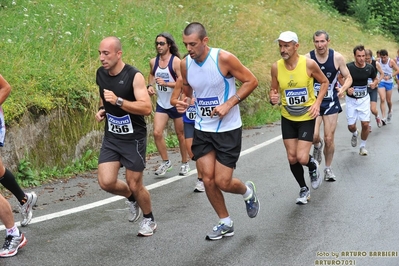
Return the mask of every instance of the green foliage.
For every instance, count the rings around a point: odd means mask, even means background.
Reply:
[[[19,184],[23,187],[34,187],[40,185],[44,182],[57,178],[62,178],[67,177],[92,170],[97,168],[98,160],[98,154],[91,150],[87,150],[81,158],[72,162],[68,165],[64,167],[45,167],[39,170],[33,170],[31,162],[23,158],[19,163],[17,172],[15,176]]]
[[[173,135],[168,135],[165,139],[166,145],[168,148],[172,148],[179,147],[179,142],[176,134],[171,134]]]
[[[251,115],[243,115],[242,118],[243,126],[244,128],[248,128],[260,126],[267,124],[273,123],[281,118],[280,107],[281,106],[272,106],[268,103],[264,103]]]

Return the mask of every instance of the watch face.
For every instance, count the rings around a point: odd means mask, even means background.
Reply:
[[[122,98],[118,97],[116,103],[117,106],[122,106],[123,100]]]

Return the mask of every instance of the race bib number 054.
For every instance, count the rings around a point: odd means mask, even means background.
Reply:
[[[116,134],[130,134],[134,132],[132,123],[129,115],[127,115],[120,117],[114,116],[110,114],[107,113],[108,129],[109,132]]]
[[[296,88],[292,89],[289,89],[285,90],[285,94],[287,105],[291,106],[300,105],[308,101],[308,92],[307,88]]]

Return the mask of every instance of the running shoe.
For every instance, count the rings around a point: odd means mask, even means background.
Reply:
[[[222,237],[226,237],[233,236],[234,234],[234,230],[233,221],[232,221],[230,226],[219,222],[220,223],[216,226],[214,226],[213,231],[206,236],[206,240],[218,240],[222,238]]]
[[[319,148],[317,148],[314,144],[313,149],[313,158],[315,158],[318,162],[320,164],[322,160],[323,143],[323,139],[320,139]]]
[[[203,181],[198,179],[195,187],[194,192],[205,192],[205,189]]]
[[[129,206],[130,212],[130,214],[128,220],[131,222],[136,222],[140,217],[142,213],[142,212],[136,200],[135,202],[129,201],[124,202]]]
[[[308,203],[308,200],[310,200],[310,192],[308,188],[307,187],[303,187],[300,189],[299,198],[296,199],[296,204],[303,205]]]
[[[256,189],[254,184],[252,181],[248,181],[244,184],[252,190],[252,195],[249,199],[245,200],[246,207],[247,213],[250,218],[252,218],[256,217],[258,213],[260,208],[260,204],[257,197],[256,193]]]
[[[22,232],[21,234],[20,232],[20,236],[16,237],[17,236],[8,235],[5,239],[5,241],[1,250],[0,251],[0,257],[10,257],[16,255],[19,249],[25,246],[27,242],[27,240]]]
[[[381,119],[382,125],[384,126],[388,123],[384,120],[386,119]]]
[[[186,163],[184,163],[181,165],[179,174],[180,176],[184,176],[187,175],[190,170],[190,167],[187,161]]]
[[[374,118],[376,119],[377,126],[380,128],[382,126],[382,122],[381,118],[378,117]]]
[[[388,112],[387,121],[389,123],[390,123],[392,118],[392,112],[390,112],[389,114]]]
[[[332,182],[336,181],[336,177],[332,171],[332,169],[330,168],[326,168],[324,171],[324,179],[327,181]]]
[[[357,141],[359,133],[358,129],[357,131],[356,129],[357,134],[356,137],[353,133],[351,139],[351,143],[352,147],[356,147],[357,145]]]
[[[312,171],[309,171],[309,175],[311,183],[313,189],[317,189],[321,184],[322,182],[322,178],[320,177],[319,166],[318,162],[312,158],[312,160],[316,165],[316,169]]]
[[[143,219],[140,224],[140,228],[138,232],[138,236],[152,236],[155,231],[157,227],[157,223],[156,222],[151,220],[151,218],[143,218]]]
[[[155,175],[160,176],[166,175],[164,174],[172,169],[171,161],[169,159],[168,161],[164,161],[155,172]]]
[[[368,151],[364,148],[366,147],[360,147],[359,155],[363,156],[367,156],[368,155]]]
[[[32,218],[33,215],[32,210],[36,203],[38,198],[35,192],[30,192],[32,193],[26,193],[27,199],[27,200],[23,205],[19,205],[20,212],[22,217],[21,226],[27,226],[30,222]]]

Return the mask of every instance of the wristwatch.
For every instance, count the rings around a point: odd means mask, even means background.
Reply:
[[[122,107],[123,103],[123,98],[119,97],[118,96],[116,103],[117,106]]]

